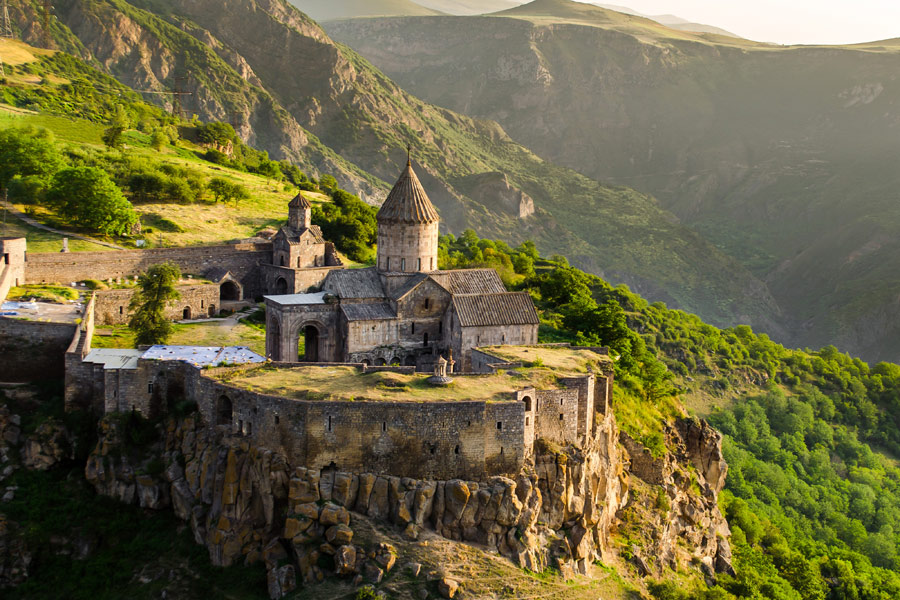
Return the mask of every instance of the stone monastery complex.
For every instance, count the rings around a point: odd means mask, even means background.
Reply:
[[[442,271],[437,269],[439,217],[409,162],[377,215],[378,251],[374,268],[346,269],[318,227],[311,224],[311,205],[301,194],[290,202],[288,223],[270,240],[255,239],[225,246],[94,253],[26,254],[24,239],[0,239],[0,300],[14,284],[131,278],[157,262],[172,261],[196,278],[183,284],[181,303],[170,310],[173,320],[211,316],[228,303],[264,297],[266,312],[266,357],[242,348],[206,348],[163,346],[131,350],[91,349],[94,326],[126,322],[131,289],[98,290],[87,304],[80,322],[63,326],[0,317],[0,338],[41,340],[45,345],[57,344],[65,378],[66,409],[84,408],[100,413],[137,411],[149,417],[161,415],[181,401],[195,402],[204,425],[225,435],[241,436],[256,445],[284,455],[296,466],[433,479],[482,478],[517,473],[532,458],[538,438],[562,444],[587,442],[609,409],[613,371],[606,349],[537,344],[539,318],[528,293],[508,292],[496,272],[488,269]],[[7,368],[29,369],[24,360]]]

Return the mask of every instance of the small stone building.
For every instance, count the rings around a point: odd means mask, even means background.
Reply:
[[[507,292],[496,271],[489,269],[437,271],[439,217],[409,162],[378,213],[378,254],[376,268],[335,270],[327,274],[319,292],[267,296],[267,356],[273,360],[283,362],[349,362],[373,365],[401,364],[429,372],[438,356],[452,351],[462,372],[470,369],[470,350],[478,345],[536,344],[539,318],[528,294]]]
[[[337,255],[333,244],[325,241],[319,226],[311,224],[311,204],[302,194],[298,194],[288,205],[289,211],[288,224],[280,229],[273,238],[273,255],[272,264],[263,266],[263,274],[266,289],[275,294],[290,294],[304,292],[321,284],[322,280],[330,269],[342,267],[342,263]]]
[[[0,302],[5,299],[11,287],[16,287],[25,283],[26,249],[26,238],[0,238]]]

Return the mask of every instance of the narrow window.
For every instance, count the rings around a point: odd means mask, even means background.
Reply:
[[[429,342],[428,334],[426,331],[423,336],[423,343],[426,347],[427,346]]]
[[[443,331],[443,323],[441,320],[439,323],[439,333],[442,333]]]
[[[299,256],[297,259],[297,268],[301,268],[301,259]]]
[[[431,257],[430,262],[430,270],[434,271],[434,257]]]
[[[460,452],[460,447],[457,445],[454,450],[454,453],[458,455]]]
[[[530,417],[527,417],[526,415],[525,424],[527,427],[530,423]]]
[[[201,298],[201,308],[205,308],[205,300],[202,300]]]
[[[411,334],[415,334],[415,324],[414,321],[411,325]]]
[[[401,258],[401,262],[400,269],[403,273],[404,272],[406,271],[406,262],[405,258]]]
[[[246,435],[252,435],[252,422],[247,421],[247,428]]]
[[[426,298],[424,301],[424,308],[425,310],[429,310],[430,306],[430,298]]]
[[[383,422],[382,425],[382,432],[386,432],[386,422]]]
[[[565,414],[561,413],[559,415],[559,420],[562,421],[564,420],[564,415]]]
[[[421,258],[418,258],[417,261],[417,271],[421,271],[422,269],[422,263]]]
[[[4,260],[5,264],[9,265],[10,264],[10,260],[8,252],[7,254],[4,254]]]
[[[436,448],[433,444],[430,448],[430,454],[434,455],[436,451]]]
[[[497,428],[497,430],[502,430],[502,422],[500,421],[498,421],[496,426]]]
[[[564,402],[564,401],[562,398],[560,401],[560,406],[562,406]]]
[[[390,271],[390,257],[386,257],[385,262],[385,269],[386,271]]]
[[[281,256],[280,259],[280,266],[284,267],[285,265],[285,260],[284,256]]]
[[[332,431],[332,418],[330,415],[328,418],[327,430],[330,432]]]
[[[274,421],[277,426],[280,423],[280,419],[278,415],[275,415],[274,417]]]
[[[504,450],[502,446],[501,445],[500,451],[500,455],[503,455],[504,454]]]
[[[121,306],[119,308],[119,314],[122,315],[124,314],[124,308],[125,307]]]
[[[244,428],[243,425],[243,420],[239,420],[238,422],[239,428],[238,426],[238,431],[239,433],[243,433]]]
[[[151,381],[149,384],[148,382],[148,394],[152,394],[153,393],[154,385]]]

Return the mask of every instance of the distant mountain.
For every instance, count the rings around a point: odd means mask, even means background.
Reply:
[[[417,3],[423,6],[452,15],[467,15],[486,14],[508,9],[523,3],[519,0],[417,0]]]
[[[830,343],[871,360],[900,360],[900,163],[900,82],[900,42],[895,40],[845,47],[784,47],[669,28],[648,19],[563,0],[539,0],[490,17],[436,17],[329,23],[328,33],[363,54],[405,88],[427,100],[474,117],[497,120],[512,137],[548,159],[600,180],[629,186],[653,195],[685,225],[691,226],[765,282],[783,312],[790,334],[777,338],[789,344],[816,347]]]
[[[441,12],[427,8],[410,0],[287,0],[292,4],[315,20],[320,21],[335,19],[378,16],[416,16],[441,14]]]
[[[467,228],[514,243],[533,238],[544,252],[566,254],[573,263],[675,306],[700,312],[720,324],[735,320],[776,327],[778,309],[760,281],[657,205],[656,200],[627,188],[606,186],[574,171],[551,164],[512,140],[496,122],[474,119],[426,103],[409,94],[349,48],[334,43],[315,22],[283,0],[133,0],[95,0],[58,6],[56,22],[84,57],[133,88],[156,92],[146,98],[171,104],[170,90],[178,90],[182,111],[206,119],[234,122],[242,137],[276,158],[290,157],[316,174],[333,173],[342,186],[377,202],[382,197],[406,156],[405,146],[412,142],[419,175],[440,211],[444,230],[457,233]],[[37,15],[14,12],[17,25],[33,22]],[[464,17],[409,17],[439,19]]]
[[[672,14],[652,15],[645,14],[625,6],[596,3],[591,3],[604,8],[627,14],[645,17],[658,22],[674,29],[703,33],[708,33],[733,37],[740,37],[732,33],[721,28],[710,25],[692,22]]]

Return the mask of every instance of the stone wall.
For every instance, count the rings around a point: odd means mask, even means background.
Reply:
[[[75,323],[56,323],[0,317],[0,375],[0,381],[13,382],[22,382],[61,378],[65,375],[65,356],[78,327]]]
[[[30,254],[27,258],[25,274],[25,283],[64,283],[91,279],[104,280],[136,275],[145,271],[153,265],[168,261],[175,263],[187,274],[203,275],[215,268],[231,272],[242,284],[246,298],[256,297],[264,293],[258,267],[271,262],[272,250],[271,243],[249,243],[220,246],[99,252],[55,253]]]
[[[328,274],[332,271],[345,268],[341,266],[334,266],[300,269],[270,265],[263,265],[261,269],[262,284],[268,295],[308,293],[319,290]]]
[[[271,450],[283,453],[296,463],[322,469],[333,464],[345,469],[412,477],[445,478],[463,477],[474,478],[517,472],[531,448],[524,447],[524,405],[514,402],[389,402],[296,400],[264,395],[233,387],[200,375],[187,383],[188,395],[197,401],[205,422],[217,424]]]
[[[93,399],[101,394],[103,390],[95,390],[95,383],[93,375],[93,366],[82,361],[90,352],[95,323],[95,296],[91,296],[86,304],[81,324],[77,328],[70,344],[65,353],[64,361],[65,367],[64,401],[66,411],[90,408]]]
[[[536,395],[536,417],[535,438],[544,439],[561,444],[577,443],[578,437],[578,398],[579,394],[578,389],[564,389],[560,390],[537,390]]]
[[[24,238],[0,238],[0,304],[4,301],[11,287],[19,286],[25,282],[26,242]]]
[[[472,349],[482,346],[513,345],[533,345],[537,344],[538,325],[518,325],[475,327],[458,327],[458,317],[453,314],[451,320],[452,333],[451,342],[455,356],[459,356],[459,367],[461,371],[469,372],[473,371]]]
[[[220,308],[220,289],[218,284],[201,284],[199,285],[180,285],[176,288],[182,297],[166,310],[166,317],[171,320],[182,320],[186,317],[185,308],[190,310],[188,318],[199,319],[215,316]],[[134,288],[97,291],[95,295],[96,301],[96,315],[97,323],[101,325],[115,325],[128,323],[129,315],[129,303],[134,292]]]

